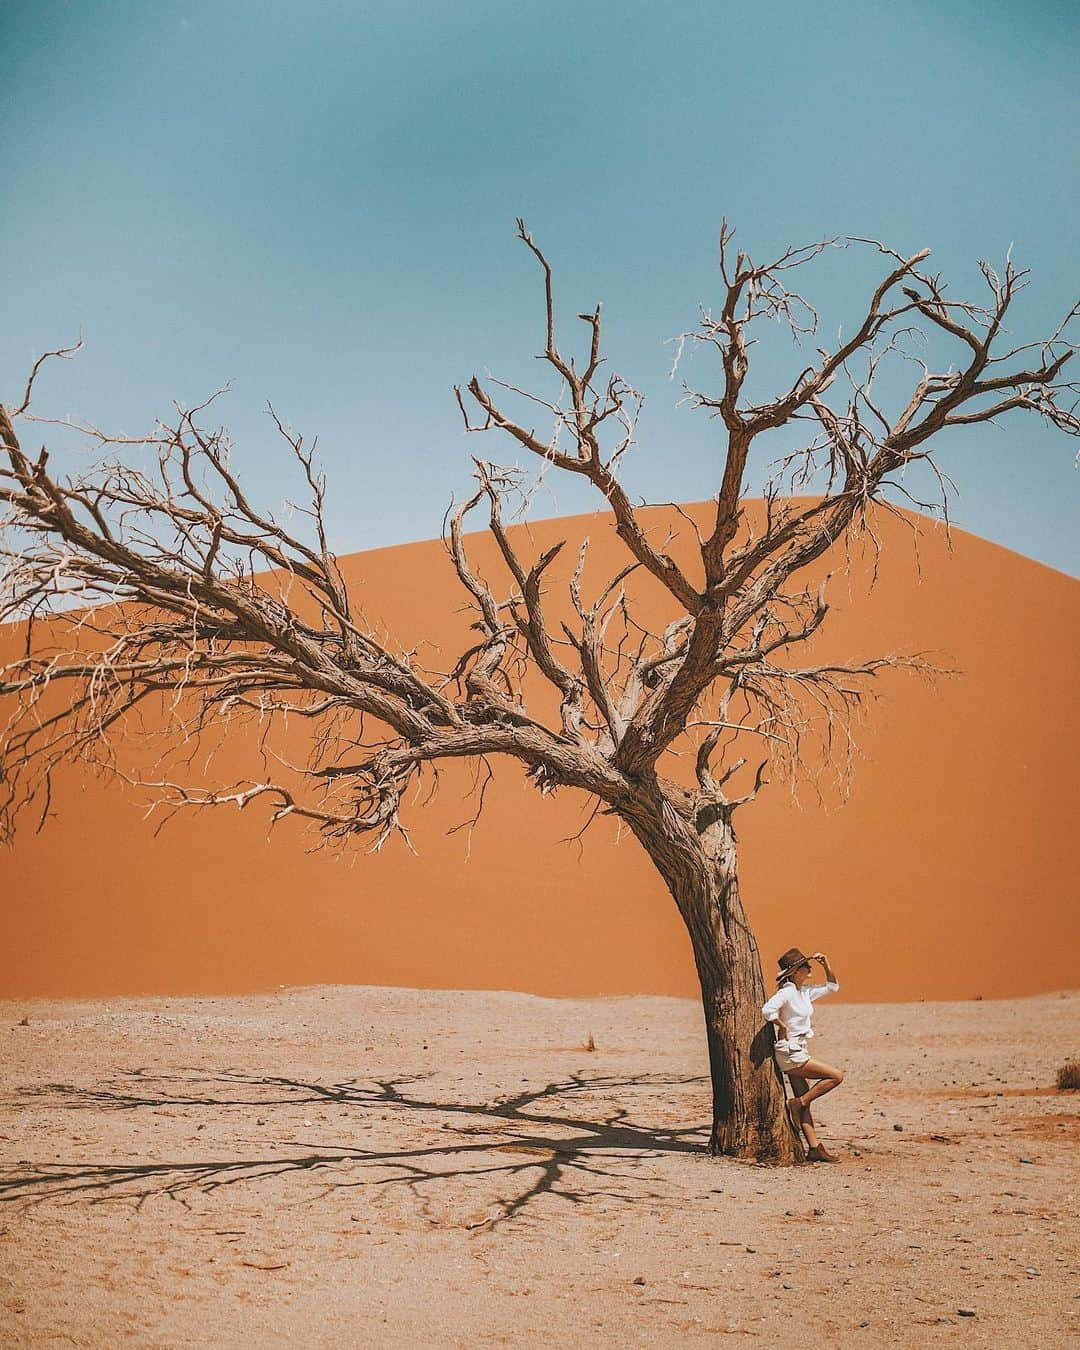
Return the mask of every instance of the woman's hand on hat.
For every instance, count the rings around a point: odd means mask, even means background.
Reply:
[[[818,961],[823,964],[827,964],[827,958],[824,954],[819,952],[811,955],[810,959]]]

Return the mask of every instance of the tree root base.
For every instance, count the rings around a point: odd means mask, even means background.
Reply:
[[[709,1156],[729,1158],[739,1162],[762,1166],[795,1166],[806,1162],[805,1149],[793,1139],[789,1148],[777,1149],[774,1143],[765,1143],[761,1141],[749,1141],[727,1142],[715,1132],[710,1139],[708,1149]]]

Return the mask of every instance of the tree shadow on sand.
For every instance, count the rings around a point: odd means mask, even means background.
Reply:
[[[187,1205],[191,1197],[242,1183],[305,1173],[326,1174],[314,1200],[341,1188],[405,1189],[421,1197],[430,1186],[478,1179],[495,1185],[501,1193],[481,1203],[495,1211],[467,1228],[488,1228],[518,1217],[544,1194],[577,1204],[598,1196],[627,1202],[662,1196],[648,1189],[648,1162],[672,1153],[703,1153],[709,1135],[702,1127],[650,1127],[631,1121],[625,1108],[595,1119],[573,1109],[589,1093],[699,1086],[707,1080],[696,1077],[576,1075],[484,1104],[424,1097],[417,1085],[430,1075],[328,1084],[285,1077],[226,1072],[208,1076],[194,1071],[169,1074],[138,1070],[97,1089],[55,1083],[27,1089],[6,1104],[17,1109],[45,1104],[56,1108],[114,1111],[172,1108],[269,1111],[276,1107],[334,1106],[357,1111],[359,1120],[378,1112],[381,1126],[389,1114],[439,1140],[386,1148],[275,1139],[274,1146],[297,1150],[287,1156],[273,1156],[265,1143],[263,1156],[169,1161],[51,1164],[0,1173],[0,1202],[28,1206],[51,1200],[93,1203],[127,1201],[139,1208],[155,1196]]]

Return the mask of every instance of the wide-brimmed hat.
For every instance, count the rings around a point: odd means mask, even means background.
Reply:
[[[778,964],[780,968],[777,978],[778,983],[785,979],[790,973],[804,965],[809,965],[809,958],[796,948],[791,948],[778,959]]]

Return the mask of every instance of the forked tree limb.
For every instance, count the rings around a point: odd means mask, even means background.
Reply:
[[[766,780],[762,764],[749,790],[729,797],[726,787],[745,766],[748,739],[799,773],[807,734],[817,725],[845,762],[851,747],[850,723],[883,670],[943,670],[925,656],[900,654],[845,662],[789,663],[789,654],[817,637],[829,615],[826,587],[806,584],[806,570],[863,530],[877,546],[872,514],[909,465],[924,464],[947,494],[949,481],[934,460],[934,440],[943,429],[978,425],[1014,411],[1035,412],[1067,435],[1080,435],[1076,385],[1062,378],[1075,349],[1068,336],[1076,306],[1044,340],[1005,345],[1006,320],[1028,277],[1008,259],[1001,274],[983,263],[984,301],[952,300],[941,278],[926,271],[927,249],[905,255],[877,241],[838,237],[787,250],[764,265],[737,249],[726,221],[720,235],[721,306],[679,340],[718,357],[718,389],[686,389],[691,403],[716,415],[722,430],[713,522],[678,552],[631,500],[618,473],[634,440],[642,396],[619,375],[605,373],[600,305],[579,314],[588,338],[580,364],[560,346],[552,265],[520,220],[517,233],[543,274],[543,361],[561,386],[555,397],[475,376],[455,392],[468,433],[503,433],[526,461],[588,480],[606,505],[627,557],[608,577],[590,578],[587,545],[571,566],[562,541],[527,557],[526,535],[506,527],[504,504],[524,491],[522,471],[475,459],[477,490],[449,514],[447,552],[476,623],[445,669],[428,670],[359,612],[324,528],[325,482],[305,441],[268,410],[304,481],[311,539],[258,506],[232,466],[227,434],[204,426],[214,398],[135,439],[79,428],[108,458],[95,468],[66,478],[54,470],[46,447],[33,459],[23,449],[14,425],[52,426],[31,412],[35,382],[48,356],[69,358],[78,348],[58,349],[35,362],[19,404],[0,409],[4,535],[0,619],[24,624],[20,648],[0,673],[5,719],[0,819],[5,834],[33,802],[47,812],[54,772],[73,758],[122,774],[118,746],[138,710],[164,699],[172,734],[197,746],[210,729],[254,719],[263,755],[273,755],[271,731],[297,716],[313,729],[310,763],[227,788],[198,790],[156,779],[158,792],[176,807],[273,800],[273,819],[297,815],[317,822],[328,840],[368,834],[379,845],[400,829],[404,803],[444,760],[518,759],[541,792],[572,785],[629,819],[645,798],[665,801],[687,829],[704,829],[754,798]],[[761,329],[782,323],[799,344],[817,340],[818,314],[792,280],[826,250],[871,247],[887,261],[847,339],[822,348],[774,398],[746,399],[753,348]],[[806,426],[812,435],[779,461],[755,529],[741,507],[761,434]],[[670,607],[658,632],[639,621],[634,589],[644,575],[661,583]],[[465,525],[483,509],[499,575],[483,576],[473,562]],[[920,332],[957,345],[963,360],[935,371],[911,346]],[[913,373],[895,412],[878,395],[874,382],[888,365]],[[691,741],[696,789],[675,786],[666,757]],[[557,695],[557,715],[542,714],[530,670]],[[129,446],[153,455],[154,472],[122,459]],[[513,403],[550,419],[540,431]]]

